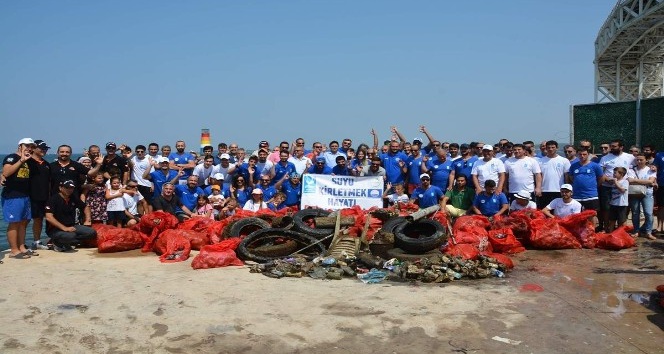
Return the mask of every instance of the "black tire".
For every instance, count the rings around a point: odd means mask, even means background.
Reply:
[[[254,248],[250,248],[251,253],[258,256],[265,257],[276,257],[280,258],[285,257],[298,250],[298,244],[296,241],[288,239],[289,240],[280,240],[276,239],[273,241]]]
[[[446,229],[442,224],[435,220],[429,219],[421,219],[416,221],[400,224],[394,229],[395,241],[395,246],[410,254],[422,254],[437,248],[447,241]]]
[[[395,258],[401,261],[416,261],[425,258],[433,257],[438,256],[442,256],[442,252],[436,249],[427,252],[423,254],[411,254],[406,252],[399,248],[393,248],[386,252],[389,258]]]
[[[230,235],[231,227],[239,220],[235,220],[230,222],[229,222],[223,230],[222,229],[221,236],[220,234],[222,240],[225,239],[232,237]]]
[[[384,232],[394,233],[395,228],[400,225],[407,222],[406,218],[404,217],[395,217],[385,221],[380,230]]]
[[[334,229],[321,229],[312,227],[307,223],[316,217],[326,217],[331,213],[322,209],[304,209],[299,211],[293,215],[293,219],[294,225],[293,230],[301,232],[314,237],[318,239],[331,235],[334,231]]]
[[[275,217],[271,222],[272,228],[291,229],[294,225],[293,221],[293,217],[289,216],[284,216],[282,217]]]
[[[264,263],[290,255],[290,253],[284,256],[268,256],[256,254],[251,251],[256,248],[260,249],[264,245],[274,244],[275,240],[294,240],[297,244],[297,250],[310,246],[302,252],[307,258],[311,259],[321,254],[325,254],[325,246],[313,237],[296,231],[271,228],[267,228],[253,232],[242,240],[239,244],[236,251],[239,258],[243,260],[250,260],[261,263]]]
[[[250,217],[246,218],[240,219],[230,224],[227,227],[229,230],[228,234],[226,238],[231,237],[239,237],[243,235],[248,235],[256,231],[268,228],[271,228],[270,223],[263,219],[255,217]]]

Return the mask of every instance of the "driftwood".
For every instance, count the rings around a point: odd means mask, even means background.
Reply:
[[[316,228],[330,228],[330,229],[335,227],[337,221],[337,217],[315,217],[314,220]],[[349,217],[340,217],[340,227],[353,226],[355,223],[355,218],[351,216]]]

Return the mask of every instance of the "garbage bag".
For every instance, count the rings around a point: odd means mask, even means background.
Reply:
[[[509,256],[503,254],[497,253],[487,253],[483,255],[489,257],[496,259],[497,262],[503,264],[506,268],[511,269],[515,266],[512,260]]]
[[[143,239],[140,233],[137,231],[125,228],[119,228],[110,226],[112,227],[100,228],[97,231],[97,247],[99,253],[106,253],[121,252],[130,250],[139,249],[143,246]]]
[[[163,263],[179,262],[188,259],[191,249],[190,240],[182,235],[182,230],[167,230],[159,234],[153,248],[154,252],[160,255],[160,261]]]
[[[481,254],[479,249],[475,245],[467,243],[465,244],[453,244],[448,242],[446,246],[442,250],[442,252],[451,256],[461,257],[461,258],[469,260],[474,260],[478,258]]]
[[[596,245],[598,248],[610,250],[619,250],[634,247],[636,243],[635,239],[630,235],[628,230],[633,228],[630,226],[621,226],[616,229],[610,233],[598,233],[595,235],[596,241]]]
[[[142,216],[140,220],[140,228],[145,237],[142,252],[148,252],[152,250],[155,240],[162,231],[175,228],[178,223],[178,219],[173,215],[169,213],[161,211],[156,211]]]
[[[185,220],[177,225],[178,229],[188,230],[192,230],[200,232],[206,232],[207,230],[215,221],[208,217],[200,216],[194,216],[189,219]]]
[[[493,252],[500,253],[513,254],[523,252],[526,250],[521,243],[517,240],[513,233],[511,229],[507,228],[501,229],[488,230],[488,239],[492,246]]]
[[[216,244],[203,246],[200,252],[193,260],[191,265],[193,269],[203,269],[230,266],[241,266],[245,264],[236,256],[235,250],[241,241],[241,238],[231,238],[222,241]]]
[[[465,215],[467,216],[462,216],[456,219],[453,226],[453,231],[462,230],[468,231],[485,230],[490,226],[490,222],[488,218],[482,215]]]
[[[557,220],[553,218],[549,218],[547,219],[536,219],[531,221],[532,233],[530,240],[530,245],[536,248],[543,249],[578,249],[582,247],[578,240],[568,231],[558,224]]]
[[[593,210],[588,210],[580,213],[567,216],[557,220],[559,224],[576,237],[583,247],[592,249],[596,246],[595,231],[595,226],[592,218],[598,214]]]

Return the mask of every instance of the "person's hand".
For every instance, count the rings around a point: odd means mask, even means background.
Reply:
[[[399,160],[398,163],[401,168],[403,168],[405,166],[405,162],[403,160]]]
[[[184,175],[184,171],[182,167],[179,167],[178,172],[178,176],[180,177]]]
[[[427,132],[426,131],[426,129],[424,125],[422,125],[419,127],[419,131],[423,133]]]
[[[94,162],[98,164],[102,164],[104,159],[104,156],[100,154],[99,156],[98,154],[98,156],[94,158]]]
[[[449,185],[448,185],[446,189],[448,191],[452,191],[453,190],[453,186]]]
[[[429,155],[425,155],[422,157],[422,161],[423,163],[428,162],[430,158]]]
[[[392,185],[389,181],[386,185],[386,191],[387,191],[391,190],[392,186]]]
[[[248,167],[248,172],[251,174],[249,175],[253,175],[255,171],[255,167]]]
[[[536,188],[535,190],[535,194],[537,197],[541,197],[542,196],[542,192],[541,188]]]
[[[31,157],[31,153],[29,149],[22,145],[20,151],[20,161],[23,162],[24,162],[30,159]]]
[[[397,133],[397,129],[396,126],[392,126],[391,125],[390,130],[393,134],[396,134]]]
[[[76,228],[72,226],[68,227],[65,227],[63,230],[63,231],[68,232],[75,232],[76,230]]]
[[[92,225],[91,221],[87,220],[88,221],[84,221],[83,225],[86,226],[90,226]]]
[[[374,129],[372,128],[370,132],[370,133],[372,136],[376,136],[376,133]]]

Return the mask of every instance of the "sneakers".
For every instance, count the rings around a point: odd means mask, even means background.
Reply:
[[[57,252],[63,252],[72,251],[73,249],[73,247],[71,246],[63,246],[61,247],[54,244],[53,245],[53,250]]]
[[[48,250],[49,248],[48,246],[41,243],[41,241],[34,241],[31,246],[30,248],[33,250]]]

